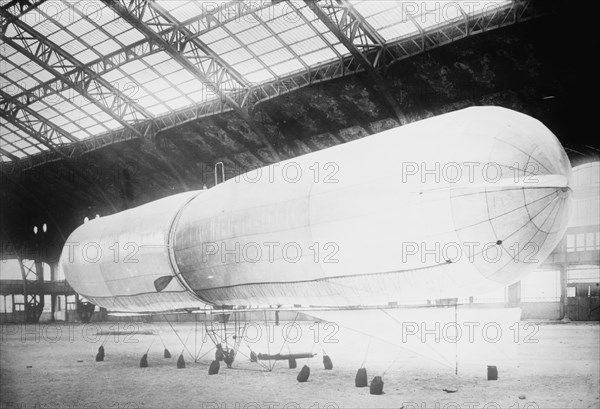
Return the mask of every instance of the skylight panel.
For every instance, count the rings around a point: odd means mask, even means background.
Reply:
[[[94,50],[96,51],[102,55],[106,55],[119,49],[120,49],[120,46],[114,41],[110,39],[106,41],[99,44],[95,45]]]
[[[24,86],[25,88],[24,81],[28,76],[29,75],[27,73],[17,68],[15,68],[8,72],[5,72],[4,75],[5,76],[11,80],[12,82],[20,84],[23,88]],[[26,89],[28,88],[30,87],[26,87]]]
[[[100,122],[107,128],[111,130],[118,129],[122,127],[122,125],[114,119],[110,118],[110,119],[103,121]]]
[[[238,41],[237,41],[232,37],[227,37],[212,44],[211,43],[211,48],[215,53],[219,54],[226,53],[241,47]]]
[[[15,153],[13,152],[17,150],[18,149],[11,144],[5,143],[1,143],[0,145],[6,152],[11,153]]]
[[[213,93],[209,93],[204,90],[200,90],[200,91],[189,92],[187,93],[187,97],[196,104],[202,103],[209,100],[210,99],[208,98],[213,99],[214,95]]]
[[[94,30],[82,36],[81,37],[81,41],[82,40],[91,46],[95,46],[97,44],[105,41],[109,39],[110,38],[106,35],[100,30]]]
[[[86,139],[86,138],[90,137],[90,135],[87,131],[87,130],[80,129],[80,130],[72,132],[71,135],[80,140]]]
[[[71,3],[71,7],[73,8],[75,13],[79,12],[87,18],[93,20],[100,18],[103,12],[106,7],[102,3],[95,0],[79,0]]]
[[[47,105],[43,102],[39,100],[34,102],[33,102],[27,106],[33,111],[41,113],[44,110],[51,109],[51,107]]]
[[[279,36],[283,41],[289,44],[294,43],[302,39],[313,37],[317,34],[309,27],[305,25],[303,25],[296,28],[280,33]]]
[[[315,36],[306,40],[297,43],[289,46],[299,55],[304,55],[329,46],[325,42],[318,37]]]
[[[176,85],[178,85],[194,79],[195,77],[190,73],[186,70],[183,69],[172,73],[165,76],[165,79],[171,82]]]
[[[0,81],[2,85],[1,89],[5,92],[12,96],[16,95],[22,92],[24,90],[18,86],[8,81]]]
[[[69,21],[70,18],[72,20],[73,11],[69,10],[69,5],[61,2],[49,2],[47,6],[38,8],[41,12],[47,16],[52,18],[62,25],[66,25],[61,23]]]
[[[389,11],[397,7],[397,6],[402,3],[398,2],[374,0],[370,0],[366,1],[358,2],[355,4],[353,4],[355,10],[361,15],[366,18],[370,17],[377,14],[381,14]]]
[[[246,44],[253,43],[268,38],[272,38],[272,37],[268,30],[261,25],[256,26],[238,34],[237,38]]]
[[[152,115],[157,116],[158,116],[165,113],[169,111],[169,109],[168,107],[161,104],[159,104],[146,108]]]
[[[170,85],[165,81],[161,78],[158,78],[153,81],[144,84],[146,89],[151,92],[155,93],[170,87]]]
[[[170,57],[166,52],[162,51],[157,53],[156,53],[146,56],[142,59],[145,62],[150,66],[153,66],[162,62],[170,59]]]
[[[77,20],[65,28],[68,28],[71,32],[79,37],[96,29],[96,28],[93,24],[89,22],[84,18],[79,17],[79,15],[75,15],[79,18]]]
[[[79,61],[85,64],[87,64],[98,59],[99,55],[94,52],[93,50],[86,48],[86,49],[74,55],[75,58]]]
[[[236,34],[242,31],[247,30],[260,24],[254,16],[250,15],[246,15],[242,18],[238,18],[224,25],[226,28],[234,34]]]
[[[76,113],[76,116],[72,118],[73,122],[81,127],[85,129],[98,124],[96,120],[82,112],[78,110],[71,113]]]
[[[301,57],[302,59],[307,65],[312,66],[320,64],[331,60],[337,58],[336,54],[329,48],[327,48],[305,55]]]
[[[170,15],[180,22],[182,22],[189,19],[189,18],[197,16],[201,14],[201,9],[197,6],[199,6],[194,0],[189,2],[180,2],[181,4],[175,8],[170,11]],[[175,4],[178,2],[174,2],[168,1],[170,2],[164,2],[161,4]]]
[[[32,27],[38,24],[46,19],[45,17],[41,16],[37,9],[33,9],[26,13],[19,16],[18,18],[27,25]]]
[[[20,53],[15,51],[15,53],[8,55],[9,54],[4,54],[5,58],[10,58],[10,60],[14,66],[20,67],[31,61],[28,57]]]
[[[20,159],[26,156],[27,156],[24,152],[16,150],[14,152],[10,152],[14,155]]]
[[[246,75],[246,79],[250,82],[256,84],[258,84],[274,80],[275,78],[266,70],[260,70]]]
[[[161,101],[168,101],[182,96],[181,92],[175,88],[170,87],[170,88],[165,89],[162,91],[155,93],[155,97],[159,99]]]
[[[118,15],[109,7],[105,6],[98,2],[93,0],[85,3],[85,1],[75,2],[73,6],[80,10],[81,14],[85,16],[89,20],[99,26],[103,26],[107,24],[112,21],[120,19]],[[129,25],[124,20],[120,24]]]
[[[189,81],[182,83],[178,85],[179,89],[184,90],[186,96],[191,92],[195,92],[198,90],[200,90],[205,93],[207,89],[207,87],[203,83],[196,79],[194,79]]]
[[[116,37],[117,40],[126,46],[128,46],[134,43],[135,42],[145,39],[144,35],[142,35],[139,31],[135,29],[131,29],[131,30],[126,31]]]
[[[255,3],[248,8],[252,9],[253,14],[257,16],[261,21],[266,21],[271,20],[276,17],[281,15],[286,12],[288,8],[291,9],[291,6],[287,4],[275,4],[278,3],[284,3],[286,2],[273,1],[261,0],[256,2],[249,2],[250,4]],[[255,17],[249,14],[249,18],[253,18]],[[246,16],[242,16],[241,18],[246,18]]]
[[[44,106],[46,105],[39,102],[35,102],[37,106],[30,106],[31,109],[35,111],[40,115],[46,118],[47,119],[51,119],[55,117],[60,114],[56,111],[56,110],[51,107],[47,107],[43,109],[39,109],[38,106]]]
[[[56,125],[60,127],[70,122],[70,119],[62,115],[58,115],[50,119],[50,121]]]
[[[234,70],[235,69],[243,75],[258,70],[265,68],[256,60],[249,60],[242,63],[233,66]]]
[[[190,105],[190,101],[186,98],[177,98],[166,102],[166,104],[170,109],[175,110],[185,107]]]
[[[77,125],[71,122],[61,126],[61,129],[70,134],[72,134],[80,129]]]
[[[147,69],[147,66],[142,61],[138,60],[134,60],[134,61],[129,62],[120,67],[120,71],[121,70],[125,73],[130,75],[142,70]]]
[[[21,138],[16,140],[18,140],[22,139],[23,140],[30,140],[31,136],[30,138],[29,134],[17,128],[16,127],[14,133],[20,137]]]
[[[128,112],[122,119],[128,123],[132,123],[137,122],[138,118],[136,114],[132,112]]]
[[[277,65],[273,65],[269,67],[279,76],[282,76],[298,71],[306,69],[298,59],[293,59]]]
[[[12,144],[16,147],[20,149],[23,149],[32,146],[31,143],[24,139],[21,139],[16,141]]]
[[[94,117],[98,114],[102,112],[101,108],[93,104],[89,103],[80,107],[80,109],[84,111],[87,115],[94,116]]]
[[[6,133],[2,133],[2,139],[8,143],[12,143],[22,138],[17,134],[16,128],[11,125],[7,123],[4,126],[12,132]]]
[[[90,135],[95,136],[107,131],[107,128],[100,124],[99,124],[86,129]]]
[[[304,21],[298,16],[294,13],[288,13],[288,14],[281,16],[269,21],[265,22],[274,32],[278,34],[295,28],[301,26],[305,26]]]
[[[265,64],[265,65],[269,66],[281,63],[281,62],[289,60],[295,58],[294,55],[284,48],[279,49],[263,55],[261,55],[261,59]]]
[[[180,7],[184,5],[190,1],[188,0],[174,0],[162,1],[160,0],[156,2],[159,6],[163,8],[170,13],[171,11]]]
[[[65,114],[70,112],[77,108],[77,107],[68,101],[65,100],[53,106],[58,112],[59,112],[64,115]]]
[[[41,70],[31,75],[33,75],[40,82],[46,82],[51,80],[55,78],[55,76],[46,70],[45,69],[41,69]]]
[[[76,54],[80,52],[88,49],[88,47],[79,41],[78,40],[74,40],[70,42],[63,45],[62,48],[70,54]]]
[[[330,32],[330,31],[324,23],[322,22],[309,10],[311,14],[311,15],[308,19],[311,23],[311,24],[318,32],[323,34],[326,33]]]
[[[106,73],[101,75],[102,78],[111,83],[120,81],[121,80],[127,76],[117,68],[116,70],[112,70]]]
[[[471,16],[477,14],[481,13],[485,14],[492,13],[496,11],[510,3],[510,0],[482,0],[477,2],[473,1],[456,1],[466,13]]]
[[[137,101],[141,106],[145,108],[158,104],[160,101],[150,95],[146,95],[146,96],[138,98]]]
[[[132,29],[132,26],[123,19],[118,17],[117,19],[102,25],[102,29],[107,33],[113,36],[116,36]]]
[[[394,25],[401,25],[410,22],[409,15],[403,12],[401,7],[397,7],[389,10],[383,13],[376,14],[367,18],[367,22],[373,27],[378,30],[384,27],[388,27]]]
[[[457,12],[456,3],[453,7],[449,8],[446,4],[442,5],[437,2],[429,6],[421,6],[421,14],[413,17],[415,23],[423,29],[427,29],[450,21],[451,16],[457,16]]]
[[[45,18],[33,27],[35,30],[41,34],[46,37],[60,30],[61,30],[61,28],[53,22]]]
[[[36,154],[41,152],[41,150],[37,148],[38,147],[32,145],[32,146],[29,147],[25,149],[24,150],[26,154],[31,155]]]
[[[166,75],[173,72],[181,70],[182,68],[180,64],[173,60],[167,60],[163,62],[154,66],[154,69],[161,75]]]
[[[23,89],[16,83],[12,82],[5,74],[4,76],[0,75],[0,88],[4,91],[12,94],[16,94],[22,92]],[[0,71],[1,75],[6,73],[4,71]]]
[[[0,73],[2,73],[10,70],[14,68],[15,67],[7,58],[9,57],[5,57],[5,53],[2,52],[4,51],[1,46],[0,49],[0,69],[1,67]]]
[[[4,134],[4,130],[3,127],[6,128],[7,129],[14,132],[16,129],[16,127],[10,123],[5,121],[2,122],[3,126],[2,128],[1,126],[0,129],[0,136],[1,138]]]
[[[418,28],[410,21],[399,24],[393,25],[389,27],[385,28],[379,30],[379,34],[387,41],[391,41],[395,39],[403,37],[407,37],[418,34],[419,32]]]
[[[335,49],[340,55],[345,56],[352,54],[350,52],[343,44],[339,43],[334,45],[333,44],[333,49]]]
[[[200,39],[205,43],[209,45],[218,40],[228,37],[229,35],[224,29],[220,27],[216,27],[216,28],[210,30],[200,36]]]
[[[264,54],[273,51],[282,47],[282,43],[273,37],[268,37],[263,40],[253,44],[248,45],[249,49],[256,54]]]
[[[323,33],[322,35],[323,37],[328,43],[332,45],[341,44],[335,35],[334,33],[329,32],[327,33]]]
[[[246,50],[242,48],[237,49],[226,53],[220,55],[221,58],[231,65],[234,65],[240,62],[248,60],[252,58],[252,55]]]
[[[144,85],[148,82],[150,82],[154,80],[159,77],[159,75],[149,68],[147,68],[138,72],[137,72],[129,77],[127,77],[138,84],[142,84]]]
[[[0,56],[7,60],[9,59],[12,60],[14,55],[18,52],[16,50],[4,42],[3,42],[1,43],[0,44]]]
[[[4,121],[3,125],[0,129],[0,145],[4,145],[6,143],[11,142],[18,138],[15,132],[15,127],[11,124],[5,121]]]
[[[55,44],[59,46],[62,46],[67,43],[75,39],[74,38],[74,37],[65,31],[61,30],[49,36],[48,39]]]

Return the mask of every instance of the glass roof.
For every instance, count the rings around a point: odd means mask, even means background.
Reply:
[[[45,2],[30,10],[20,11],[17,7],[9,8],[9,0],[0,0],[4,15],[9,19],[5,36],[8,40],[0,44],[0,93],[3,110],[10,109],[16,121],[3,121],[0,131],[0,155],[3,162],[38,154],[55,146],[73,143],[215,100],[222,97],[202,79],[215,78],[223,81],[218,88],[223,94],[289,78],[323,65],[333,64],[350,57],[351,53],[303,1],[239,1],[153,0],[142,18],[145,28],[171,45],[182,56],[178,59],[155,39],[150,47],[149,34],[98,0]],[[474,16],[491,14],[508,5],[511,0],[429,2],[348,0],[345,5],[387,45]],[[186,36],[179,44],[172,36],[177,29]],[[196,64],[202,74],[192,71],[186,60]],[[43,124],[48,128],[61,131],[48,134],[41,131]],[[77,76],[86,73],[87,83]]]

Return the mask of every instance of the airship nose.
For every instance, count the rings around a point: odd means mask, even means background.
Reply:
[[[466,189],[458,189],[452,192],[452,212],[457,235],[464,242],[469,242],[469,260],[487,280],[507,285],[517,281],[544,261],[560,241],[567,227],[572,193],[570,188],[571,168],[567,155],[554,135],[541,123],[531,118],[520,118],[495,137],[489,157],[502,168],[501,176],[492,181],[484,180]]]

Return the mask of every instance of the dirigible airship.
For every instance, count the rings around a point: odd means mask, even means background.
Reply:
[[[555,247],[566,230],[571,192],[569,185],[571,166],[558,139],[538,119],[501,107],[473,107],[426,119],[245,173],[205,190],[181,193],[82,224],[70,235],[61,255],[60,266],[73,289],[94,304],[115,311],[139,313],[198,309],[208,306],[314,306],[339,308],[376,305],[419,299],[427,300],[468,296],[512,284],[539,265]]]

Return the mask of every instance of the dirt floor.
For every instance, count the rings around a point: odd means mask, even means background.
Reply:
[[[519,333],[514,356],[493,364],[498,366],[499,380],[487,381],[487,365],[459,363],[457,376],[454,365],[371,339],[354,331],[311,323],[269,325],[272,335],[267,335],[264,322],[247,329],[248,342],[241,345],[233,369],[227,369],[222,362],[218,375],[208,376],[208,366],[215,355],[213,350],[200,324],[194,337],[194,323],[174,324],[176,335],[166,323],[115,323],[77,324],[4,325],[0,328],[1,408],[203,408],[234,409],[267,408],[403,408],[407,409],[446,408],[600,408],[600,326],[596,323],[535,323],[535,331]],[[298,369],[288,369],[288,361],[278,361],[271,372],[266,370],[270,362],[251,363],[248,357],[251,349],[258,353],[315,352],[315,358],[298,360]],[[370,378],[383,374],[384,394],[377,396],[369,394],[369,388],[355,388],[354,381],[356,372],[364,360]],[[309,381],[301,384],[295,379],[303,364],[309,364],[311,371]],[[186,369],[177,369],[176,362],[184,341],[187,346],[184,356],[187,363]],[[324,351],[332,358],[334,370],[324,370],[322,360]],[[103,341],[106,354],[104,362],[95,362],[96,351]],[[140,357],[149,349],[148,368],[139,368]],[[163,359],[163,341],[173,355],[171,359]],[[284,345],[282,336],[284,329],[288,332],[288,343]],[[196,364],[192,356],[201,357]],[[444,389],[457,391],[448,394]]]

